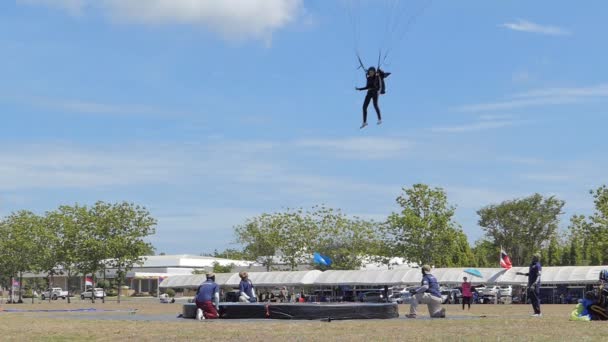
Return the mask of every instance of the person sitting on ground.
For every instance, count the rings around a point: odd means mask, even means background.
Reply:
[[[239,302],[246,302],[253,303],[257,301],[255,293],[252,282],[248,277],[248,272],[242,271],[238,274],[241,279],[239,286]]]
[[[219,287],[215,281],[215,273],[206,273],[206,281],[201,284],[198,289],[195,300],[197,311],[196,318],[197,320],[208,319],[215,319],[219,318],[218,310],[219,308]]]
[[[422,268],[423,277],[421,282],[421,286],[409,292],[413,295],[410,307],[410,313],[405,317],[410,318],[416,318],[417,314],[417,308],[418,304],[427,304],[429,312],[431,318],[445,318],[445,308],[442,307],[442,298],[437,279],[431,274],[431,267],[425,264]]]

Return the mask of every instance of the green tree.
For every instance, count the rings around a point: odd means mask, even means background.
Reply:
[[[362,219],[358,217],[348,217],[339,210],[322,207],[316,207],[314,211],[310,213],[311,217],[310,221],[314,222],[316,235],[316,238],[312,240],[314,245],[310,249],[332,258],[332,262],[331,269],[337,269],[348,270],[359,269],[366,262],[379,261],[375,259],[380,253],[379,226],[376,222]],[[320,265],[315,265],[315,267],[323,270],[328,268]]]
[[[213,262],[213,272],[218,273],[230,273],[235,266],[233,263],[226,265],[222,265],[218,262],[217,261]]]
[[[53,211],[47,213],[45,217],[45,223],[54,233],[56,237],[55,242],[53,247],[55,255],[54,263],[47,264],[46,270],[51,278],[58,266],[62,271],[69,279],[78,273],[89,264],[87,246],[87,241],[90,237],[92,227],[89,213],[87,208],[79,205],[69,206],[64,205]],[[68,295],[68,303],[70,303],[70,298]]]
[[[458,249],[467,249],[462,246],[462,232],[459,226],[453,219],[455,207],[448,204],[447,196],[444,190],[440,188],[432,188],[424,184],[416,184],[411,188],[403,189],[404,193],[396,199],[401,208],[401,213],[392,213],[389,217],[384,229],[384,238],[391,254],[395,256],[402,256],[411,262],[434,265],[438,267],[455,266],[454,261],[460,262],[468,257],[453,255],[463,252]]]
[[[488,239],[498,246],[503,246],[510,255],[514,265],[522,265],[529,261],[534,253],[541,250],[542,246],[547,244],[556,233],[564,202],[552,196],[544,199],[539,193],[528,197],[503,202],[497,205],[490,205],[478,210],[479,224],[485,232]]]
[[[150,214],[146,208],[135,205],[131,203],[124,202],[106,206],[100,206],[106,208],[97,214],[97,224],[101,226],[108,254],[111,257],[105,263],[116,270],[118,282],[118,304],[120,302],[122,282],[124,281],[127,272],[132,269],[134,265],[141,264],[145,260],[144,256],[149,254],[153,248],[150,243],[145,241],[144,239],[155,233],[156,220]]]
[[[227,249],[219,253],[216,249],[213,254],[213,256],[217,258],[231,259],[234,260],[248,260],[250,257],[243,251],[242,251],[235,249]]]
[[[53,237],[43,223],[42,218],[29,211],[22,210],[9,215],[2,223],[0,227],[0,236],[3,240],[0,258],[4,259],[2,265],[5,273],[12,277],[17,277],[21,286],[23,283],[23,272],[37,272],[42,271],[46,262],[45,258],[52,256],[49,242]],[[22,302],[21,289],[19,287],[19,302]]]
[[[476,241],[475,245],[472,250],[474,257],[474,262],[473,264],[477,267],[496,267],[499,262],[499,258],[500,248],[498,247],[492,242],[486,239],[481,239]]]
[[[281,241],[276,219],[273,215],[263,214],[248,220],[242,225],[235,227],[235,233],[238,243],[244,245],[244,253],[248,255],[265,266],[267,271],[271,270],[274,264],[274,256],[279,249],[278,247]]]
[[[590,223],[587,227],[587,237],[589,240],[589,250],[591,262],[592,265],[604,265],[608,263],[608,187],[604,185],[593,191],[590,191],[594,198],[595,210],[594,214],[590,217]]]

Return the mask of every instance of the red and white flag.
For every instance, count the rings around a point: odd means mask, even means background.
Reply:
[[[87,286],[91,286],[92,288],[93,284],[93,280],[92,277],[86,276],[85,281],[85,287]]]
[[[512,263],[509,256],[508,255],[501,246],[500,262],[500,266],[503,268],[508,269],[512,268]]]

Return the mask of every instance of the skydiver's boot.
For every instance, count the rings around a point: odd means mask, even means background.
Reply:
[[[365,122],[361,125],[360,129],[361,129],[365,128],[368,124]]]

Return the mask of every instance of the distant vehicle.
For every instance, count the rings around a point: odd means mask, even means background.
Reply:
[[[442,304],[447,304],[449,300],[451,291],[449,290],[442,290],[441,293]]]
[[[506,297],[511,297],[513,292],[512,290],[512,286],[510,285],[503,285],[501,286],[500,287],[500,296],[503,297],[508,296]]]
[[[400,292],[402,293],[397,293],[390,297],[388,301],[399,304],[410,304],[412,299],[412,295],[408,292]]]
[[[98,298],[102,298],[106,296],[105,292],[103,288],[89,288],[80,294],[80,298],[83,300],[87,298],[93,298],[91,297]]]
[[[384,302],[383,294],[381,292],[377,292],[373,291],[375,292],[366,292],[361,295],[360,300],[362,302]]]
[[[239,300],[240,291],[238,290],[231,290],[233,291],[226,292],[225,295],[225,302],[238,302]]]
[[[60,288],[56,287],[58,288],[52,288],[48,289],[41,294],[41,299],[44,300],[50,298],[53,300],[56,300],[60,298],[65,300],[68,296],[68,291],[64,291]]]

